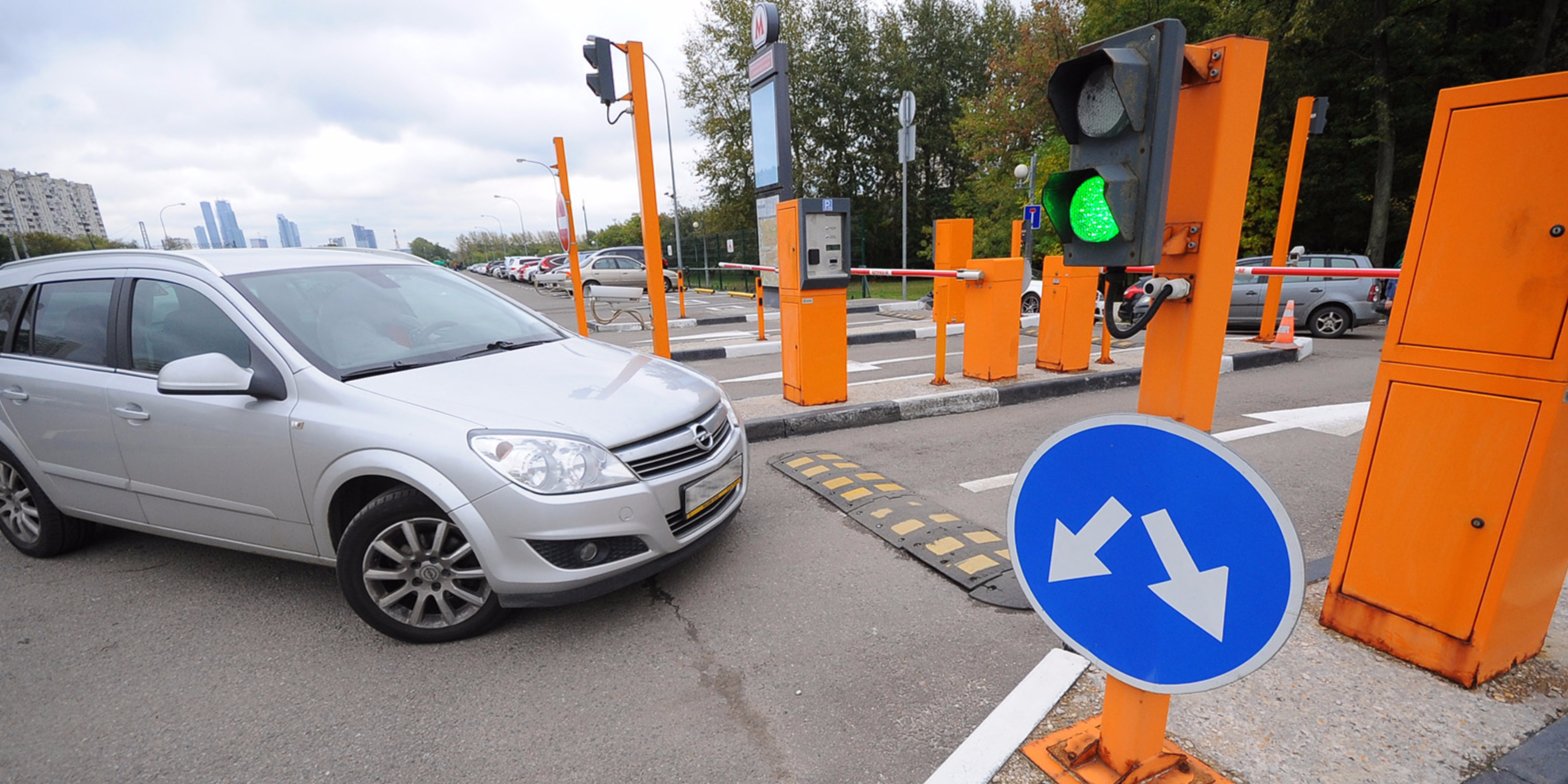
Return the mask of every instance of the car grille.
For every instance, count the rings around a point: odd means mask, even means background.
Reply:
[[[580,569],[616,561],[647,552],[649,548],[641,538],[633,536],[617,536],[592,539],[560,540],[527,540],[531,547],[554,566],[564,569]],[[577,548],[589,541],[597,545],[599,551],[591,562],[582,562],[577,553]]]
[[[666,518],[673,535],[679,537],[709,522],[715,518],[740,486],[740,482],[736,484],[727,491],[714,499],[710,505],[694,518],[686,519],[684,510],[680,510],[667,514]]]
[[[706,460],[727,444],[733,429],[722,407],[717,407],[694,422],[645,440],[636,444],[616,450],[630,469],[641,479],[650,479],[682,469]],[[712,436],[710,446],[706,449],[694,442],[693,428],[698,425],[705,427]],[[661,441],[668,441],[674,445],[660,450]],[[650,454],[632,455],[650,449],[657,450]]]

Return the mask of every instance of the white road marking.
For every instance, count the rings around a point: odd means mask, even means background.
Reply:
[[[1015,472],[960,483],[960,487],[975,493],[1006,487],[1013,485],[1017,476]]]
[[[1344,437],[1357,433],[1364,429],[1370,406],[1370,401],[1356,403],[1333,404],[1293,409],[1247,414],[1248,418],[1265,420],[1265,424],[1225,431],[1213,435],[1217,440],[1228,442],[1291,429],[1304,429]]]
[[[1088,661],[1079,655],[1060,649],[1054,649],[1019,683],[927,780],[925,784],[981,784],[988,782],[1071,687],[1088,666]]]
[[[773,372],[721,380],[720,383],[740,383],[781,379],[782,371]],[[875,366],[850,360],[846,364],[846,370],[850,373],[869,372],[882,369]]]

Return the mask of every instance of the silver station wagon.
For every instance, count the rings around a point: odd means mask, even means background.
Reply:
[[[402,641],[439,642],[479,634],[512,608],[578,601],[638,581],[686,557],[736,514],[747,488],[745,435],[718,384],[669,361],[578,337],[464,276],[399,253],[340,249],[241,249],[195,252],[93,251],[12,263],[0,269],[0,529],[22,554],[48,558],[81,546],[98,523],[295,560],[334,565],[346,602],[371,626]]]

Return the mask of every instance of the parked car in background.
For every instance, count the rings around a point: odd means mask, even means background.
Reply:
[[[611,255],[629,257],[641,263],[646,261],[645,249],[641,246],[616,246],[580,253],[580,261],[588,261],[603,255]]]
[[[591,259],[579,262],[584,290],[588,290],[595,285],[623,286],[645,288],[647,284],[647,271],[642,262],[626,256],[601,254]],[[570,289],[569,264],[562,264],[550,272],[540,273],[535,276],[536,285],[548,287]],[[663,274],[667,291],[674,291],[678,282],[677,272],[666,269]]]
[[[1275,316],[1276,324],[1288,302],[1294,301],[1296,326],[1318,337],[1341,337],[1355,327],[1378,323],[1379,317],[1372,305],[1376,290],[1373,280],[1362,278],[1336,278],[1332,274],[1333,269],[1369,269],[1373,267],[1368,257],[1352,254],[1303,254],[1286,266],[1324,269],[1324,276],[1284,277],[1279,309]],[[1234,279],[1228,320],[1229,326],[1240,329],[1255,329],[1260,325],[1268,280],[1266,276],[1237,274]],[[1238,261],[1236,266],[1270,266],[1271,257],[1249,257]],[[1152,301],[1152,295],[1142,294],[1134,307],[1134,316],[1142,316]]]
[[[537,261],[539,257],[525,256],[511,256],[506,258],[503,276],[507,279],[516,282],[521,282],[522,279],[521,274],[522,265],[530,261]]]
[[[0,534],[25,555],[47,559],[84,545],[96,523],[335,568],[338,585],[352,610],[377,631],[407,642],[442,642],[481,633],[507,609],[570,603],[635,583],[687,557],[736,514],[747,491],[746,435],[719,384],[674,362],[574,335],[489,288],[393,251],[290,249],[165,252],[110,249],[7,263],[0,271],[0,498]],[[290,605],[285,593],[264,600]],[[309,614],[303,601],[290,617]]]
[[[524,282],[533,283],[535,276],[539,273],[553,269],[559,264],[567,260],[567,254],[562,253],[548,256],[524,263],[520,269],[520,274]]]

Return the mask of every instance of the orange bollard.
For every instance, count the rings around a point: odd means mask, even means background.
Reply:
[[[1044,257],[1042,268],[1042,287],[1035,364],[1037,368],[1057,372],[1071,372],[1087,370],[1091,355],[1095,285],[1098,269],[1090,267],[1065,267],[1062,255]]]
[[[1280,328],[1276,333],[1273,345],[1294,345],[1295,336],[1294,313],[1294,299],[1287,301],[1284,311],[1281,317]]]
[[[966,307],[963,376],[984,381],[993,381],[1016,378],[1018,374],[1020,334],[1017,305],[1022,295],[1024,265],[1021,258],[973,259],[964,267],[980,270],[983,276],[980,280],[962,282]],[[938,334],[945,332],[945,325],[937,324]]]
[[[1107,365],[1114,364],[1111,354],[1111,336],[1109,332],[1108,320],[1112,315],[1115,305],[1108,295],[1105,300],[1104,309],[1102,316],[1101,345],[1100,355],[1095,364]]]
[[[935,222],[933,233],[933,258],[934,268],[940,270],[957,270],[963,268],[973,257],[974,219],[942,219]],[[933,290],[940,289],[950,295],[945,314],[945,320],[939,323],[961,323],[965,320],[966,308],[964,296],[965,288],[963,282],[949,277],[933,280]]]
[[[933,377],[930,385],[939,386],[948,385],[945,374],[947,340],[946,329],[946,317],[949,299],[949,289],[944,286],[933,286],[933,314],[934,322],[937,326],[935,349],[935,363]]]
[[[757,310],[758,341],[766,341],[765,326],[765,319],[763,299],[763,287],[761,274],[756,277],[755,290],[755,298]]]
[[[686,319],[686,311],[684,294],[685,290],[684,275],[684,270],[678,270],[678,280],[677,284],[679,308],[679,318]]]

